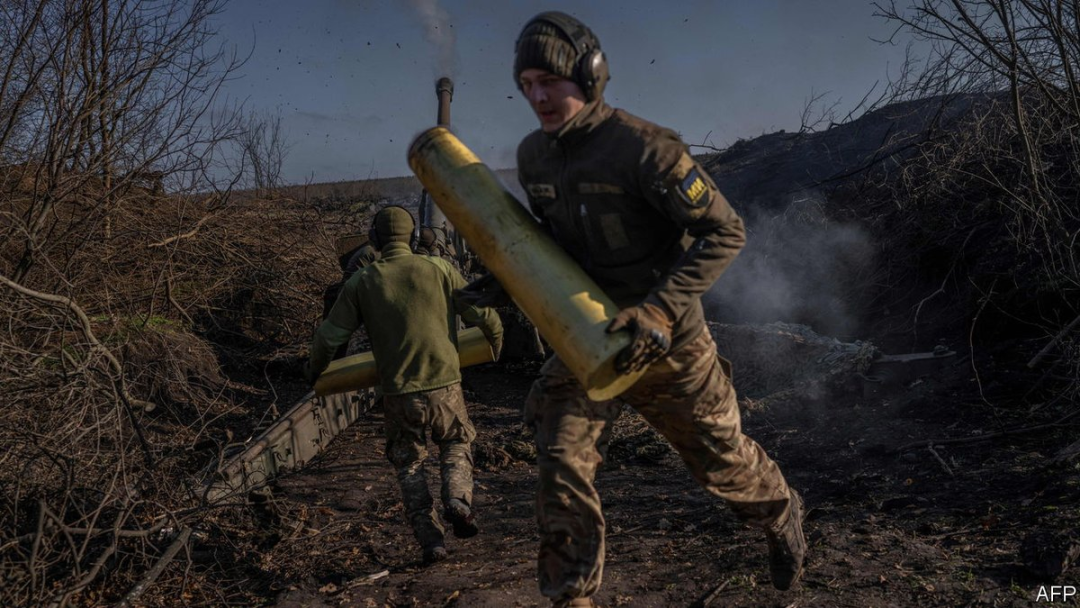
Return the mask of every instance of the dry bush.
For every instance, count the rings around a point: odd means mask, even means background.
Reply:
[[[279,397],[264,372],[266,361],[307,341],[318,314],[323,286],[337,276],[332,243],[335,233],[356,227],[287,200],[235,203],[228,193],[230,174],[221,183],[207,176],[221,170],[219,150],[239,135],[239,109],[220,106],[215,94],[237,66],[234,56],[216,43],[210,18],[222,9],[224,0],[71,2],[18,0],[0,5],[0,62],[10,67],[0,77],[0,111],[7,116],[0,131],[0,413],[0,605],[98,604],[116,601],[151,570],[182,529],[237,530],[247,512],[224,512],[200,503],[199,485],[232,443],[244,441],[257,422],[272,413]],[[156,583],[188,603],[217,604],[232,600],[219,588],[200,589],[185,573],[190,564],[175,564]]]
[[[0,437],[4,445],[0,475],[0,568],[4,582],[0,598],[5,605],[61,605],[94,581],[98,575],[146,551],[146,543],[169,521],[152,488],[165,479],[154,479],[156,458],[136,420],[139,401],[129,395],[116,361],[90,331],[85,315],[70,303],[4,290],[0,312],[5,333],[0,341],[0,357],[4,362],[0,400]]]
[[[276,396],[251,384],[271,388],[261,372],[270,359],[307,342],[318,315],[323,286],[338,275],[330,234],[322,233],[325,217],[285,199],[236,207],[180,197],[144,196],[130,206],[135,211],[114,218],[112,239],[93,238],[58,249],[70,251],[70,257],[49,256],[70,273],[63,296],[33,289],[4,278],[0,325],[0,407],[5,412],[0,428],[5,468],[0,473],[0,575],[6,581],[0,599],[4,605],[114,600],[151,567],[182,527],[222,529],[249,515],[237,512],[220,521],[221,513],[199,504],[200,471],[216,462],[234,433],[239,442],[276,403]],[[83,208],[76,201],[56,205],[58,215],[78,226]],[[172,590],[186,589],[180,565],[157,584]],[[203,604],[222,600],[214,589],[204,589]],[[344,218],[328,223],[347,226]]]
[[[211,345],[205,340],[168,321],[159,319],[140,328],[131,328],[114,335],[119,347],[118,352],[121,359],[129,363],[127,377],[133,392],[147,401],[176,410],[179,419],[190,418],[179,413],[182,408],[204,403],[225,387],[226,382],[221,373],[219,361]]]
[[[930,289],[901,297],[911,328],[928,334],[958,320],[972,349],[1009,347],[995,355],[1012,366],[1031,362],[1031,382],[1042,389],[1021,394],[1042,404],[1058,395],[1080,394],[1078,376],[1061,376],[1061,369],[1075,370],[1080,364],[1073,347],[1080,310],[1080,208],[1075,204],[1080,190],[1080,138],[1074,126],[1080,121],[1080,86],[1075,76],[1080,57],[1079,6],[1059,0],[919,0],[903,10],[894,4],[878,5],[881,14],[926,43],[930,50],[921,69],[907,72],[904,80],[894,84],[897,100],[931,99],[942,108],[963,108],[956,123],[938,125],[903,161],[862,184],[863,192],[893,203],[877,217],[879,233],[886,235],[886,266],[894,272],[883,283],[930,285]]]

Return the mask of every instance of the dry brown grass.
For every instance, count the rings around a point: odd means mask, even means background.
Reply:
[[[84,203],[91,191],[58,202],[50,229],[57,235],[39,254],[39,262],[22,283],[6,278],[0,289],[0,459],[0,599],[3,605],[90,604],[119,599],[155,562],[180,530],[234,525],[240,511],[222,519],[222,511],[200,505],[197,490],[204,472],[234,439],[239,442],[275,406],[277,397],[263,371],[270,360],[298,356],[298,345],[305,344],[320,312],[323,286],[338,277],[332,242],[339,232],[358,231],[360,220],[339,212],[331,217],[287,199],[232,206],[215,198],[157,197],[135,188],[121,198],[107,235],[98,208]],[[158,585],[185,594],[195,603],[211,604],[227,599],[228,592],[208,588],[202,596],[177,566]],[[33,194],[16,181],[0,205],[0,213],[15,217]],[[19,250],[0,246],[0,274],[8,278]]]

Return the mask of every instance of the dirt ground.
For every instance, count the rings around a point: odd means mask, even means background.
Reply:
[[[885,395],[834,394],[788,406],[783,411],[744,409],[745,432],[764,446],[806,500],[809,553],[801,585],[785,594],[770,587],[763,534],[739,524],[723,504],[695,485],[672,452],[628,412],[619,420],[608,461],[597,480],[609,526],[604,584],[595,598],[601,606],[1029,606],[1055,585],[1080,586],[1080,569],[1068,568],[1080,552],[1080,470],[1075,461],[1052,462],[1059,449],[1076,438],[1079,419],[1015,434],[1038,419],[994,402],[973,376],[969,361],[959,360],[940,372]],[[279,538],[265,556],[264,601],[280,608],[306,606],[546,606],[536,584],[533,494],[536,473],[528,437],[522,431],[520,407],[539,364],[467,369],[464,390],[479,436],[476,445],[476,504],[483,532],[471,540],[447,539],[450,560],[425,568],[404,517],[395,478],[383,454],[382,417],[377,409],[336,439],[315,463],[276,482],[273,501]],[[438,479],[434,461],[429,461],[431,481]]]

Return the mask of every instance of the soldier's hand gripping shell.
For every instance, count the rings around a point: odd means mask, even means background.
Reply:
[[[467,305],[483,308],[506,306],[512,302],[509,296],[495,277],[491,273],[486,273],[470,283],[465,287],[454,291],[454,297]]]
[[[621,310],[606,329],[609,334],[625,329],[633,331],[632,342],[618,354],[615,361],[615,368],[618,373],[625,374],[642,370],[654,361],[664,356],[671,347],[672,322],[663,310],[649,302],[638,306]]]

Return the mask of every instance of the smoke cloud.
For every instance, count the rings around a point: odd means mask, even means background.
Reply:
[[[450,21],[450,17],[446,10],[440,6],[438,0],[408,0],[408,4],[420,21],[424,29],[425,39],[433,46],[435,53],[434,75],[456,77],[457,63],[456,34]]]
[[[819,333],[844,339],[858,338],[859,312],[864,302],[858,286],[864,284],[874,267],[874,247],[870,235],[858,225],[832,222],[824,213],[824,199],[812,191],[798,194],[782,214],[770,216],[743,211],[747,223],[748,245],[703,301],[708,319],[726,323],[766,323],[778,321],[808,325]]]

